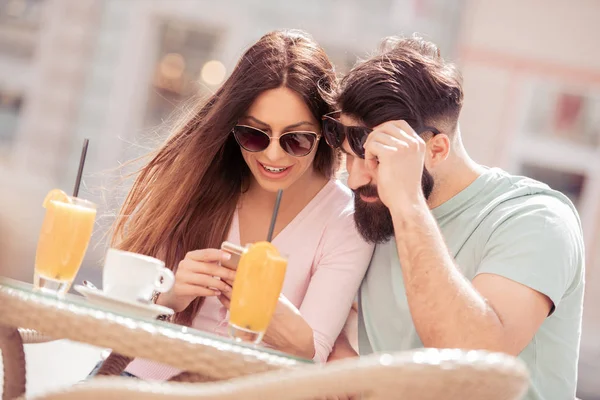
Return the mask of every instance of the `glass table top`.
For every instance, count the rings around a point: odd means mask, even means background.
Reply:
[[[215,347],[227,350],[234,348],[239,352],[263,353],[267,357],[277,357],[281,363],[282,359],[289,361],[284,364],[294,365],[299,363],[312,364],[312,360],[297,357],[258,345],[236,341],[232,339],[191,328],[167,322],[149,318],[145,318],[121,308],[117,309],[88,301],[84,296],[69,293],[59,296],[49,293],[36,290],[32,284],[3,277],[0,277],[0,291],[17,296],[25,300],[38,301],[51,306],[70,309],[75,312],[96,314],[105,318],[127,318],[133,323],[137,322],[142,326],[152,329],[173,337],[185,335],[186,339],[192,342],[205,343],[211,343],[211,347]]]

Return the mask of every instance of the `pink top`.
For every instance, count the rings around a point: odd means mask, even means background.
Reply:
[[[314,361],[325,362],[332,349],[334,343],[344,325],[353,301],[368,266],[373,250],[373,246],[365,242],[356,230],[353,218],[353,203],[351,191],[338,181],[330,181],[292,221],[273,239],[273,243],[282,254],[288,255],[288,266],[282,292],[299,310],[313,330],[316,351]],[[228,310],[214,297],[208,297],[193,322],[193,328],[227,337]],[[138,358],[129,365],[126,371],[138,377],[149,380],[166,380],[180,372],[177,368]],[[236,211],[227,241],[239,244],[240,239],[238,215]]]

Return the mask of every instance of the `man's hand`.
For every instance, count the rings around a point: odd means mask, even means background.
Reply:
[[[364,146],[366,167],[376,171],[378,192],[380,199],[392,212],[403,207],[424,201],[421,182],[423,173],[426,145],[422,138],[413,130],[407,122],[401,121],[389,121],[377,126],[369,135]]]
[[[346,358],[358,357],[358,354],[351,345],[344,331],[342,331],[338,337],[330,354],[328,358],[328,362],[329,362]]]
[[[336,341],[328,358],[328,362],[345,358],[358,357],[357,349],[358,343],[358,306],[356,302],[354,302],[350,311],[346,322]],[[356,343],[353,347],[352,343]]]
[[[344,330],[342,330],[335,343],[331,353],[329,354],[328,362],[349,358],[359,357],[357,353],[351,345],[349,340]],[[361,398],[359,394],[346,394],[328,398],[325,400],[357,400]],[[351,316],[354,311],[351,311]]]

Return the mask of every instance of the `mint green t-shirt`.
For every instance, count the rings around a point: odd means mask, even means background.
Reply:
[[[499,169],[489,169],[468,187],[440,206],[432,210],[450,251],[466,277],[471,280],[479,273],[497,274],[527,286],[546,295],[553,301],[555,309],[545,320],[533,339],[519,355],[530,371],[531,383],[526,399],[530,400],[571,399],[575,398],[584,288],[584,248],[580,221],[576,210],[567,197],[544,184],[527,178],[510,175]],[[402,274],[395,241],[391,241],[377,246],[359,293],[359,349],[361,354],[410,350],[423,347],[412,321],[406,297]]]

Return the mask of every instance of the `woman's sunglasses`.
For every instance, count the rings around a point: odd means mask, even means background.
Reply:
[[[322,116],[322,129],[323,135],[328,145],[333,148],[340,148],[346,138],[350,148],[354,154],[361,158],[365,158],[365,152],[364,145],[368,136],[372,132],[371,128],[359,126],[347,126],[343,124],[338,120],[340,112],[339,111]],[[441,132],[434,127],[425,127],[417,131],[419,135],[426,132],[432,132],[435,136]]]
[[[245,125],[236,125],[233,129],[233,134],[238,144],[245,150],[251,152],[260,152],[265,150],[269,147],[271,140],[278,140],[280,145],[285,152],[294,157],[303,157],[309,155],[321,137],[314,132],[303,131],[289,132],[285,133],[278,137],[272,137],[260,129]]]

